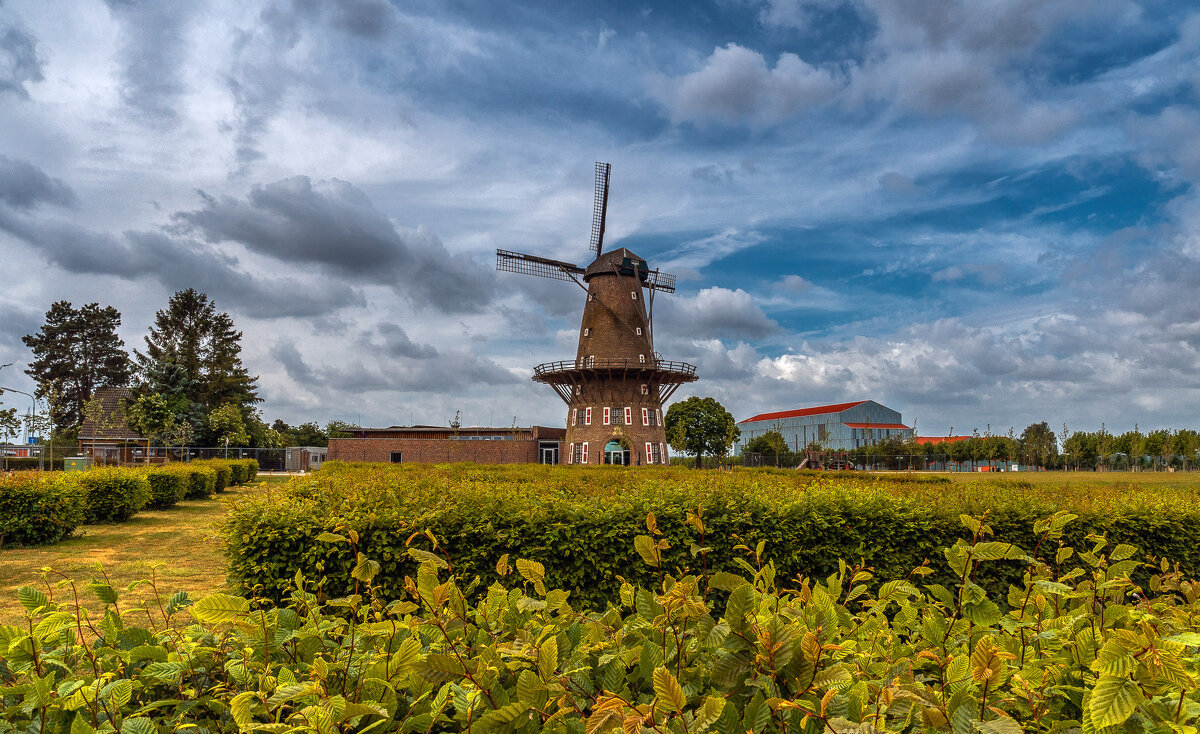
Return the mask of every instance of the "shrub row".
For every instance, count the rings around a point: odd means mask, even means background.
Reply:
[[[416,566],[406,553],[406,540],[415,532],[431,531],[446,552],[459,579],[481,578],[482,588],[499,579],[494,566],[507,553],[544,563],[548,584],[570,590],[582,606],[597,606],[617,592],[619,574],[635,573],[630,580],[645,585],[654,580],[632,550],[635,537],[647,533],[647,514],[654,514],[671,573],[734,568],[739,546],[764,542],[782,577],[809,576],[822,578],[836,571],[839,557],[861,562],[885,579],[902,575],[928,558],[938,580],[945,582],[949,570],[937,550],[963,536],[960,514],[987,515],[1000,540],[1030,546],[1033,519],[1064,509],[1078,515],[1070,540],[1080,544],[1088,533],[1105,533],[1119,542],[1138,542],[1148,553],[1177,559],[1188,573],[1200,572],[1200,508],[1195,491],[1157,490],[1153,492],[1044,488],[1004,481],[957,484],[862,481],[783,471],[702,472],[673,468],[558,467],[450,465],[350,465],[331,462],[314,474],[291,481],[282,497],[237,503],[226,518],[223,537],[232,575],[249,589],[261,584],[269,595],[280,599],[296,572],[319,579],[332,597],[351,593],[357,556],[346,549],[328,549],[315,539],[342,526],[358,533],[360,549],[383,565],[377,581],[388,595],[397,596]],[[977,582],[993,591],[1003,590],[1019,572],[996,563]]]
[[[950,586],[921,585],[928,568],[910,569],[869,592],[870,573],[842,564],[826,579],[786,579],[763,553],[744,553],[745,572],[661,577],[651,535],[638,537],[638,565],[618,569],[631,578],[647,567],[657,578],[651,587],[623,584],[600,612],[580,615],[567,591],[548,589],[541,562],[502,558],[484,598],[447,576],[445,562],[427,542],[411,551],[423,561],[402,594],[391,600],[374,585],[381,565],[360,553],[354,595],[322,603],[305,577],[296,576],[282,607],[219,592],[194,601],[182,592],[132,608],[111,585],[95,580],[87,586],[104,604],[104,618],[84,617],[73,581],[17,590],[28,621],[0,628],[0,730],[8,732],[321,732],[525,734],[851,734],[1194,733],[1200,713],[1200,586],[1167,565],[1140,563],[1137,548],[1093,539],[1077,550],[1083,566],[1063,574],[1058,561],[1070,550],[1059,544],[1070,517],[1060,514],[1038,521],[1036,550],[994,541],[986,524],[967,517],[962,526],[971,539],[937,551],[953,568]],[[1020,565],[1019,583],[991,599],[972,580],[997,563]],[[322,536],[322,547],[358,550],[353,534]],[[77,633],[85,624],[104,635],[91,645]]]
[[[257,464],[252,460],[213,460],[188,464],[170,464],[148,468],[126,468],[96,467],[77,473],[23,471],[0,475],[0,543],[28,545],[54,543],[71,534],[80,524],[115,523],[127,521],[143,508],[162,509],[172,507],[181,500],[209,497],[214,493],[218,477],[232,478],[235,473],[242,483],[257,474]]]
[[[6,466],[8,471],[18,471],[35,470],[39,469],[39,458],[33,457],[8,457],[5,464],[0,464],[0,467]],[[61,471],[64,467],[64,460],[61,456],[51,459],[46,459],[42,465],[46,470]]]
[[[65,475],[25,471],[0,476],[0,549],[5,545],[27,545],[53,543],[71,534],[84,520],[85,497],[83,487]]]

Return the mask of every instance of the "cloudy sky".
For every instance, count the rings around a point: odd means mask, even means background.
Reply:
[[[321,0],[90,1],[0,0],[0,356],[2,383],[29,390],[21,335],[35,331],[53,300],[110,303],[123,313],[122,337],[133,348],[173,291],[191,286],[207,292],[245,331],[245,362],[260,378],[266,419],[444,424],[460,409],[466,424],[563,424],[564,407],[551,390],[528,379],[534,363],[573,357],[583,293],[571,284],[494,271],[494,249],[513,249],[576,262],[587,260],[594,160],[613,163],[607,243],[629,247],[680,278],[678,293],[656,300],[656,347],[667,357],[696,363],[702,380],[677,394],[715,395],[741,420],[760,411],[866,398],[894,407],[924,435],[1016,429],[1038,420],[1091,429],[1200,426],[1200,8],[1186,0],[704,0],[674,3]]]

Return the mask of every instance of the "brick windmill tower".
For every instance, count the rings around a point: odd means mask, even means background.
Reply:
[[[652,312],[655,292],[674,292],[675,276],[650,269],[645,260],[624,247],[603,252],[610,168],[608,163],[596,163],[595,199],[590,247],[596,257],[586,268],[570,263],[497,249],[497,269],[574,282],[587,292],[575,360],[550,362],[535,366],[533,380],[550,385],[567,404],[566,463],[640,465],[668,463],[662,406],[681,384],[696,380],[694,364],[664,361],[654,349]]]

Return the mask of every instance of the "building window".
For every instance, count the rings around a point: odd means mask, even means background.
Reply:
[[[590,336],[590,328],[585,328],[583,332],[584,337],[586,337]]]
[[[592,408],[587,406],[584,410],[584,425],[591,425],[592,419]]]
[[[611,421],[611,408],[607,407],[602,408],[602,413],[603,425],[610,425]]]
[[[402,452],[390,452],[390,463],[402,463]]]
[[[571,422],[572,426],[577,425],[577,417],[578,409],[573,407],[571,414]]]
[[[643,426],[650,426],[650,413],[648,408],[642,407],[641,409]]]
[[[636,334],[640,337],[643,333],[642,328],[640,327],[636,327]]]
[[[646,453],[647,459],[650,464],[658,464],[662,463],[661,448],[661,444],[657,444],[650,442],[646,442]]]
[[[624,425],[632,425],[632,407],[627,405],[624,409]]]

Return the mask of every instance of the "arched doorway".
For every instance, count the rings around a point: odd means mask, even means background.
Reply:
[[[604,448],[604,464],[629,466],[630,462],[630,451],[617,439],[613,439],[608,441]]]

